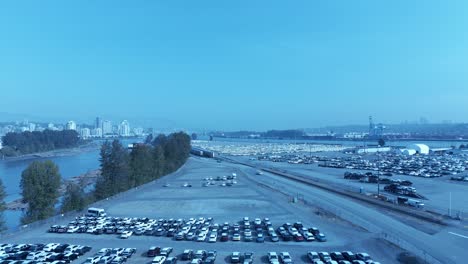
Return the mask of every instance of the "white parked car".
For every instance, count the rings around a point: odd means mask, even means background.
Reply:
[[[120,236],[121,239],[127,239],[134,234],[133,233],[132,231],[124,231]]]
[[[70,226],[69,228],[68,226],[67,233],[74,233],[78,231],[79,229],[79,227],[77,226]]]
[[[165,262],[166,258],[165,256],[157,256],[152,260],[152,264],[163,264]]]
[[[217,240],[217,234],[215,233],[211,233],[209,237],[209,238],[208,242],[211,243],[215,243]]]

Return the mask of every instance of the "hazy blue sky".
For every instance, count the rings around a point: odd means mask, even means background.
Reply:
[[[198,1],[45,1],[4,1],[0,2],[0,112],[23,113],[40,116],[92,122],[96,115],[108,118],[152,121],[157,126],[166,122],[185,128],[254,129],[315,127],[330,125],[366,123],[368,115],[381,122],[399,122],[403,120],[416,120],[423,116],[432,121],[448,119],[455,121],[468,121],[468,1],[390,1],[333,1],[329,0],[283,1],[226,0]]]

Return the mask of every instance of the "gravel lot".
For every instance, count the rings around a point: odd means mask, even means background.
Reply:
[[[49,224],[25,230],[2,239],[4,243],[71,243],[92,246],[93,248],[85,257],[91,256],[101,248],[108,247],[137,247],[137,254],[128,261],[131,263],[148,263],[151,259],[142,255],[150,246],[173,247],[176,255],[181,254],[184,249],[195,249],[216,250],[218,254],[217,262],[222,263],[234,251],[254,251],[255,263],[266,262],[266,254],[270,251],[289,251],[296,263],[308,263],[305,254],[309,251],[339,251],[350,250],[356,252],[366,252],[382,263],[395,263],[396,254],[400,252],[399,249],[379,239],[373,234],[335,217],[322,214],[318,215],[316,210],[312,207],[290,202],[289,196],[261,185],[252,177],[257,177],[254,170],[227,163],[218,163],[212,160],[191,157],[187,164],[178,172],[109,200],[100,204],[110,216],[131,217],[170,218],[213,217],[216,223],[240,221],[245,215],[251,218],[270,218],[275,228],[283,223],[301,221],[306,226],[317,226],[327,237],[329,242],[280,242],[276,243],[268,242],[263,243],[247,242],[223,242],[211,243],[184,241],[177,241],[165,237],[133,236],[126,240],[121,240],[115,235],[59,234],[46,232]],[[238,184],[231,187],[214,186],[202,187],[203,178],[228,175],[236,172]],[[70,219],[63,218],[58,224],[67,224]],[[194,187],[181,187],[185,183],[190,183]],[[168,183],[170,187],[162,187]],[[80,263],[83,259],[74,262]]]

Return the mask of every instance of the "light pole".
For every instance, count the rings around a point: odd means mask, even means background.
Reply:
[[[380,197],[380,172],[381,174],[380,170],[378,170],[376,171],[378,171],[377,174],[377,184],[378,182],[377,186],[378,186],[377,190],[378,198]],[[378,161],[380,161],[380,154],[378,150],[377,154],[378,158]],[[377,162],[376,165],[377,169],[378,169],[378,163],[380,162]]]
[[[450,191],[449,196],[449,217],[451,217],[452,205],[452,195]]]
[[[378,180],[377,178],[378,184],[378,191],[377,189],[378,193],[377,191],[378,197],[380,197],[380,171],[378,174]]]

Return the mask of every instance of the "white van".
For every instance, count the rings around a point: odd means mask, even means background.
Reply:
[[[95,208],[91,207],[93,208],[88,208],[86,215],[86,216],[95,217],[105,217],[108,215],[105,212],[105,210],[101,208]]]

